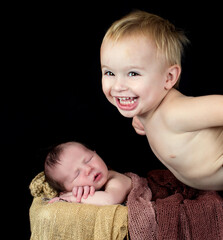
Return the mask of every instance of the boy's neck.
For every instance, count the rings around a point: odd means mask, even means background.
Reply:
[[[173,91],[177,91],[174,89],[170,89],[164,96],[161,100],[154,108],[149,111],[137,116],[143,125],[146,124],[148,124],[153,118],[154,114],[158,111],[159,111],[160,108],[163,103],[166,99],[172,92]]]

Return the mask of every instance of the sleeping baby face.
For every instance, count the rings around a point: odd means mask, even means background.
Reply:
[[[52,173],[54,179],[59,182],[63,183],[64,187],[65,187],[66,191],[71,191],[76,186],[94,186],[96,191],[97,190],[101,189],[107,181],[108,177],[108,170],[106,165],[104,162],[96,152],[91,150],[87,148],[81,144],[77,143],[68,143],[64,148],[60,156],[60,162],[53,168]]]

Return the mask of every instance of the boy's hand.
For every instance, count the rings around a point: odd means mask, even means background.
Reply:
[[[144,127],[138,118],[135,116],[134,118],[133,116],[132,125],[135,130],[137,134],[142,135],[146,135],[145,130],[144,132]]]
[[[93,196],[95,192],[95,188],[92,186],[77,186],[73,188],[72,193],[75,198],[76,196],[76,202],[81,202],[81,201],[82,196],[85,200],[89,195],[90,193],[90,196]]]

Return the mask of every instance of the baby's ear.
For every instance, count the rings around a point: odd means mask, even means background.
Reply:
[[[168,68],[167,73],[165,85],[164,87],[166,90],[170,90],[175,84],[179,78],[181,72],[181,68],[178,64],[174,65]]]

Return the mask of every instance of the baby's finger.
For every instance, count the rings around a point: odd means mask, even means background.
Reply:
[[[72,192],[69,192],[65,194],[60,197],[60,201],[72,202],[76,202],[76,197],[73,196]]]
[[[85,200],[87,198],[89,194],[90,188],[89,186],[84,186],[84,190],[83,197]]]
[[[77,202],[81,202],[81,200],[83,193],[83,187],[78,187],[78,192],[77,193],[76,200]]]
[[[60,200],[60,197],[54,197],[56,198],[52,198],[48,203],[52,203],[57,202]]]
[[[95,192],[95,190],[94,186],[90,186],[90,195],[93,196]]]
[[[77,197],[78,189],[79,188],[75,186],[72,190],[72,194],[76,197]]]

